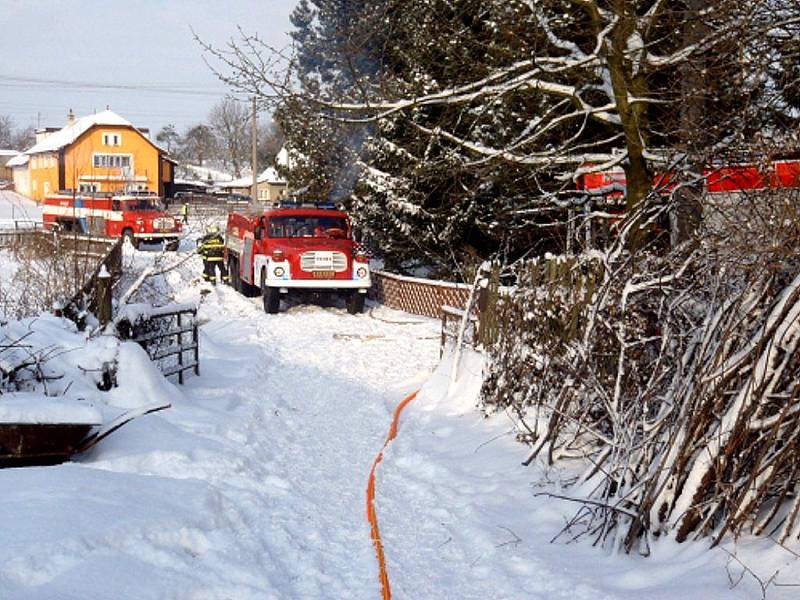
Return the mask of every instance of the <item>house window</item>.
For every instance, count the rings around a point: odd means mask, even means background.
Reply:
[[[121,146],[121,134],[117,133],[103,133],[102,140],[103,138],[103,145],[108,146]]]
[[[96,168],[129,168],[131,165],[131,155],[111,154],[94,154],[93,159],[93,166]]]
[[[84,193],[94,193],[99,192],[99,186],[96,184],[91,184],[81,183],[79,186],[79,192],[83,194]]]

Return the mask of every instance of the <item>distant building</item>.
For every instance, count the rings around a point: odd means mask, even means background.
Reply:
[[[11,181],[13,177],[12,167],[8,167],[8,162],[21,153],[15,150],[8,150],[0,149],[0,182],[5,181]]]
[[[259,175],[257,179],[258,201],[264,203],[278,201],[287,197],[288,193],[288,189],[287,182],[279,176],[275,168],[269,167]],[[252,177],[244,177],[231,181],[220,184],[220,188],[230,193],[248,195],[252,195]]]
[[[159,147],[150,140],[146,130],[137,129],[131,123],[110,110],[76,119],[70,110],[67,125],[61,129],[45,128],[36,131],[36,144],[24,152],[27,162],[13,166],[14,181],[18,192],[38,200],[51,193],[63,190],[85,193],[97,192],[108,193],[139,191],[150,191],[169,198],[173,195],[174,169],[176,163]]]
[[[23,153],[19,153],[6,162],[6,166],[11,172],[11,178],[15,191],[19,194],[30,197],[31,196],[30,183],[30,176],[28,168],[29,156]]]

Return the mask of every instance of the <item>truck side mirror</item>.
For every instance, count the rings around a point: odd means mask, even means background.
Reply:
[[[263,227],[259,226],[257,226],[254,231],[254,236],[256,240],[261,240],[263,237]]]

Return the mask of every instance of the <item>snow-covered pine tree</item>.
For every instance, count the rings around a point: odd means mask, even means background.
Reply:
[[[296,53],[290,78],[269,75],[271,49],[258,47],[257,38],[248,38],[230,52],[219,52],[224,78],[236,88],[284,103],[280,118],[290,143],[303,158],[293,183],[316,194],[349,197],[356,216],[380,250],[397,265],[419,262],[455,272],[462,262],[501,253],[511,258],[552,248],[551,237],[564,243],[564,222],[571,214],[599,220],[605,215],[591,211],[591,198],[576,192],[574,179],[585,171],[621,167],[626,171],[628,208],[639,206],[652,190],[653,174],[667,167],[690,182],[698,165],[709,156],[739,149],[761,120],[748,120],[743,109],[768,90],[768,47],[790,43],[775,33],[792,20],[790,0],[625,0],[409,0],[400,4],[386,1],[304,0],[294,14]]]

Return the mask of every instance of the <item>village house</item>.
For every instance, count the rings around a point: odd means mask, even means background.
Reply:
[[[19,155],[19,151],[12,150],[0,149],[0,186],[4,182],[8,182],[12,180],[13,176],[12,168],[8,164],[13,158]]]
[[[268,167],[258,176],[257,181],[258,201],[264,203],[279,201],[287,197],[288,191],[287,183],[278,173],[274,167]],[[221,183],[219,187],[230,193],[234,194],[251,195],[252,191],[252,177],[245,177],[228,182]]]
[[[16,192],[22,195],[30,197],[30,178],[28,168],[29,156],[23,153],[20,153],[13,157],[6,163],[6,167],[10,170],[11,179],[13,183],[13,187]]]
[[[24,152],[24,160],[18,157],[12,160],[12,170],[17,192],[41,201],[46,195],[60,191],[73,191],[79,193],[101,193],[152,192],[162,196],[172,197],[175,161],[149,139],[146,130],[136,128],[131,123],[110,110],[78,118],[70,111],[67,125],[61,129],[49,128],[36,130],[36,144]]]

